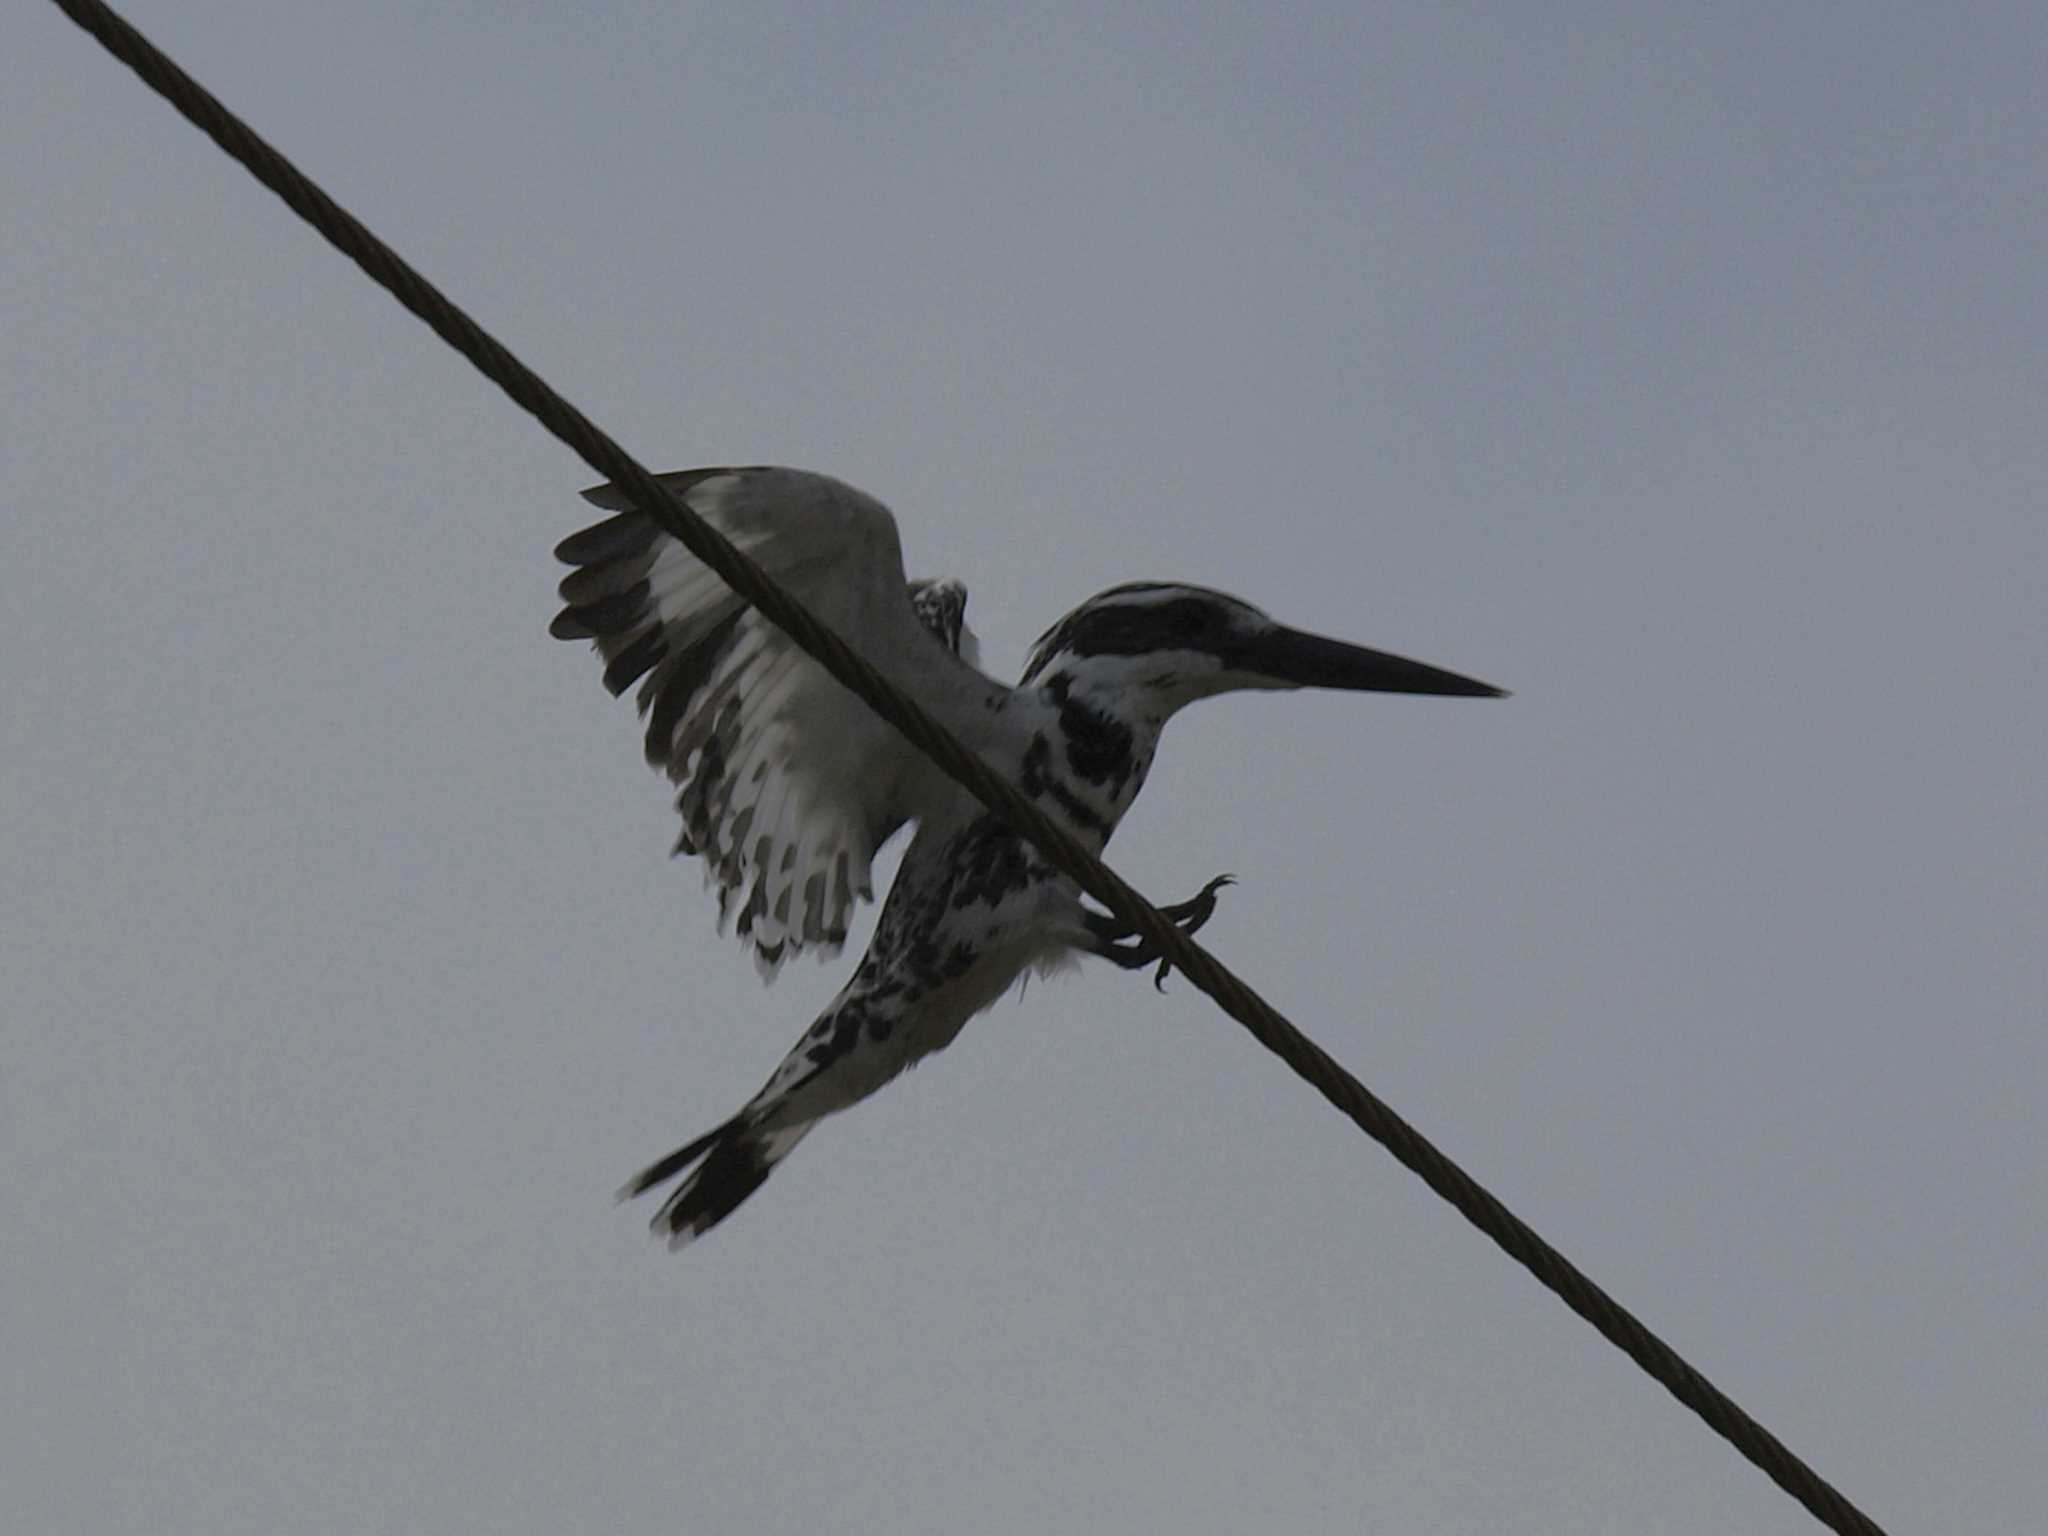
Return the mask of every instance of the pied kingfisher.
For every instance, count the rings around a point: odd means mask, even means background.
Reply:
[[[680,852],[702,856],[720,905],[766,977],[801,949],[838,950],[856,898],[872,898],[871,863],[879,847],[908,821],[918,824],[860,966],[753,1098],[730,1119],[636,1175],[620,1196],[643,1194],[695,1165],[651,1223],[678,1249],[727,1217],[822,1118],[862,1099],[953,1038],[1029,969],[1048,971],[1076,952],[1139,968],[1161,957],[1127,926],[1084,905],[1078,887],[927,760],[610,484],[582,494],[615,515],[565,540],[557,638],[594,640],[615,696],[637,682],[648,759],[679,786]],[[762,467],[694,469],[661,476],[663,483],[1091,850],[1100,851],[1143,785],[1165,720],[1191,701],[1236,689],[1325,688],[1496,697],[1502,690],[1417,662],[1288,629],[1241,600],[1201,587],[1152,581],[1113,587],[1079,606],[1039,639],[1014,689],[981,673],[959,581],[906,579],[895,521],[885,506],[850,486],[814,473]],[[1165,912],[1190,934],[1210,917],[1222,876]]]

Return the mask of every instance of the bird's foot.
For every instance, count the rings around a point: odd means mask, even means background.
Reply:
[[[1126,969],[1138,969],[1156,963],[1155,985],[1159,990],[1173,967],[1155,942],[1139,934],[1134,927],[1112,915],[1087,912],[1083,917],[1091,939],[1086,951],[1109,960]],[[1209,881],[1193,898],[1159,908],[1183,934],[1193,936],[1209,919],[1215,911],[1217,891],[1235,882],[1233,876],[1225,873]]]

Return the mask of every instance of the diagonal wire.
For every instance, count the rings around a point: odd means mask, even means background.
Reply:
[[[1364,1130],[1828,1527],[1849,1536],[1884,1536],[1877,1525],[1246,985],[952,736],[650,475],[641,465],[101,0],[52,0],[169,102],[596,471],[628,492],[634,502],[839,680],[1115,914],[1154,942],[1175,967]]]

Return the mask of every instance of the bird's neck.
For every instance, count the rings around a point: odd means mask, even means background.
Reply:
[[[1147,710],[1145,699],[1128,691],[1089,685],[1086,680],[1055,669],[1029,696],[1031,721],[1017,782],[1027,796],[1069,827],[1079,839],[1099,852],[1144,784],[1164,721],[1164,711]]]

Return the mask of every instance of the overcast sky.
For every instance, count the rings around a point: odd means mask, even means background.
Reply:
[[[1506,703],[1309,694],[1231,697],[1179,719],[1113,859],[1159,900],[1236,872],[1205,942],[1894,1532],[2014,1531],[2047,1507],[2048,729],[2048,14],[2038,5],[394,5],[137,0],[129,15],[654,468],[771,460],[835,472],[895,507],[912,571],[962,577],[991,671],[1012,677],[1037,631],[1095,589],[1148,576],[1224,586],[1288,620],[1507,684]],[[587,473],[49,6],[23,6],[0,59],[0,442],[12,510],[0,584],[1,1515],[20,1532],[1109,1531],[1808,1532],[1807,1516],[1200,997],[1094,964],[984,1015],[950,1051],[818,1132],[729,1224],[674,1258],[610,1194],[628,1173],[736,1109],[845,976],[851,955],[762,985],[671,843],[669,798],[585,649],[551,642],[555,541],[584,522]]]

